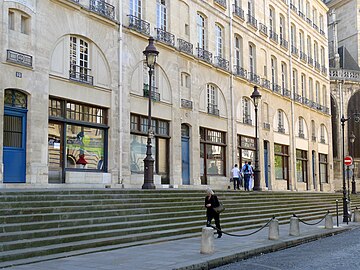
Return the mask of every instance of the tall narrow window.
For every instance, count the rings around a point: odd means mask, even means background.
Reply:
[[[319,17],[319,26],[321,31],[324,31],[324,17],[325,16],[321,15]]]
[[[317,15],[317,11],[314,7],[313,12],[313,22],[316,26],[318,24]]]
[[[215,25],[216,37],[216,54],[218,57],[222,57],[223,53],[223,32],[222,28],[219,25]]]
[[[320,182],[323,183],[327,183],[328,181],[328,156],[325,154],[319,154],[319,164]]]
[[[15,14],[14,12],[9,10],[8,15],[8,29],[13,30],[15,29]]]
[[[280,14],[279,23],[279,33],[280,41],[283,40],[287,39],[286,38],[285,22],[285,18],[281,15]]]
[[[304,54],[304,34],[301,30],[299,33],[299,46],[300,52],[303,52]]]
[[[282,89],[286,89],[287,87],[287,73],[286,64],[282,62],[281,65],[281,83]]]
[[[306,17],[310,19],[310,4],[307,0],[306,5]]]
[[[318,46],[317,42],[314,42],[314,60],[315,62],[319,62],[319,57]]]
[[[299,11],[303,13],[304,5],[303,7],[304,3],[303,5],[303,0],[299,0],[298,3],[298,7]]]
[[[301,117],[299,117],[299,128],[298,133],[299,131],[299,137],[304,138],[304,119]]]
[[[252,0],[248,0],[248,15],[253,16],[253,5]]]
[[[206,49],[206,43],[205,38],[206,40],[205,31],[205,19],[201,14],[197,14],[197,42],[198,48],[202,49]]]
[[[207,87],[207,97],[208,113],[211,114],[215,115],[219,115],[218,104],[218,90],[216,86],[211,84],[208,84]]]
[[[141,4],[142,4],[141,0],[130,0],[130,15],[134,16],[140,19],[141,19]]]
[[[241,53],[242,47],[242,42],[241,37],[237,36],[235,38],[235,63],[237,67],[242,67],[242,51]]]
[[[276,65],[277,65],[276,59],[275,57],[271,57],[271,80],[273,91],[274,89],[274,88],[277,83],[277,69]]]
[[[316,92],[315,90],[316,94],[315,92],[316,95],[315,100],[318,105],[320,102],[320,83],[318,82],[316,82],[316,90],[315,88]]]
[[[275,163],[275,178],[278,179],[282,179],[287,180],[289,175],[289,153],[288,149],[289,147],[285,145],[275,144],[274,143]]]
[[[324,47],[321,46],[320,53],[320,62],[322,66],[325,66],[325,51]]]
[[[244,98],[242,99],[243,111],[243,123],[248,124],[252,124],[251,116],[250,111],[250,100],[248,98]]]
[[[29,34],[30,30],[30,21],[29,17],[22,15],[21,16],[21,33],[25,34]]]
[[[308,36],[307,39],[307,53],[309,57],[312,57],[312,45],[310,36]]]
[[[255,49],[254,45],[250,44],[249,45],[249,71],[253,74],[257,73],[256,72],[255,61]]]
[[[291,45],[294,47],[296,47],[296,29],[294,25],[291,25]]]
[[[311,101],[314,101],[313,84],[313,79],[311,78],[309,78],[309,97]]]
[[[278,110],[277,116],[278,118],[278,132],[283,133],[285,133],[284,120],[284,112],[282,110]]]
[[[322,100],[322,105],[326,107],[328,106],[327,101],[327,90],[325,85],[324,84],[322,91],[322,96],[323,102]]]
[[[270,6],[269,13],[269,28],[270,32],[276,31],[275,30],[275,13],[273,8],[271,7]]]
[[[293,79],[292,87],[293,93],[296,93],[297,95],[298,91],[298,77],[297,70],[295,69],[293,69],[293,72],[292,77],[293,75],[292,81]]]
[[[296,149],[296,177],[298,182],[307,182],[307,161],[308,163],[307,154],[308,156],[307,151],[303,150]]]
[[[315,122],[313,119],[311,122],[311,127],[312,141],[316,141],[316,133],[315,126]]]
[[[305,74],[302,74],[301,77],[301,93],[302,97],[306,98],[307,97],[306,92],[306,78]]]
[[[89,76],[90,71],[89,64],[89,44],[84,40],[74,36],[70,36],[70,79],[89,84],[93,84],[93,80],[92,76]]]
[[[157,0],[157,27],[165,31],[167,30],[167,10],[165,0]]]

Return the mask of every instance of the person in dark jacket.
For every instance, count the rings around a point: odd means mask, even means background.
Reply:
[[[217,207],[220,205],[217,197],[214,193],[210,188],[207,188],[206,193],[207,191],[207,194],[205,198],[205,206],[207,210],[206,214],[207,216],[207,226],[209,226],[210,225],[213,218],[214,218],[216,227],[218,230],[217,229],[218,238],[220,238],[222,237],[222,233],[221,231],[219,214],[212,208]]]

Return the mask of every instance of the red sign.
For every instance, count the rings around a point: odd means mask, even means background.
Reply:
[[[344,160],[344,164],[347,166],[349,166],[353,164],[353,158],[350,156],[346,156]]]

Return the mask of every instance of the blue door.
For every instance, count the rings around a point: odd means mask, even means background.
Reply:
[[[189,158],[190,160],[189,153],[189,138],[187,137],[182,137],[182,180],[184,185],[189,185],[190,183],[190,165]]]
[[[264,141],[264,165],[265,173],[264,171],[265,178],[265,182],[267,189],[269,186],[269,166],[268,153],[269,155],[268,150],[268,142],[266,141]]]
[[[314,151],[312,151],[312,170],[313,186],[314,190],[316,190],[316,171],[315,173],[316,167],[316,152]]]
[[[27,109],[15,108],[11,108],[5,107],[4,111],[3,150],[4,178],[4,183],[25,183],[26,179],[26,113]]]

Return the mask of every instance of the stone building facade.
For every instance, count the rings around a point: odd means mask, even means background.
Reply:
[[[1,187],[111,187],[138,188],[142,186],[145,151],[148,132],[147,120],[149,87],[153,90],[152,103],[153,154],[155,161],[155,183],[157,188],[201,188],[205,185],[220,188],[228,188],[231,166],[249,161],[254,163],[255,143],[255,109],[250,97],[256,85],[262,95],[258,112],[260,188],[266,190],[333,191],[333,167],[328,67],[327,6],[321,1],[277,1],[173,0],[146,1],[142,0],[53,0],[49,1],[23,0],[1,1],[1,67],[0,83],[2,106],[1,113],[5,120],[0,123],[0,141],[4,143],[0,156],[3,161]],[[143,54],[150,36],[154,36],[159,54],[151,86]],[[22,161],[17,166],[12,160]]]

